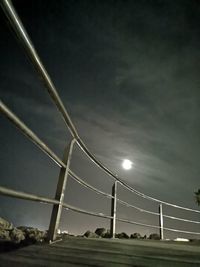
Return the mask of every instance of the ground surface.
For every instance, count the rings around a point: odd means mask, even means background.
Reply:
[[[200,267],[200,244],[181,244],[169,242],[144,240],[113,240],[97,239],[75,238],[68,238],[68,239],[49,245],[34,245],[26,247],[13,251],[0,253],[0,266],[12,267],[25,266],[46,266],[50,267],[71,266],[99,266],[103,267],[110,266],[129,266],[166,267],[175,267],[179,266],[182,267],[191,266]]]

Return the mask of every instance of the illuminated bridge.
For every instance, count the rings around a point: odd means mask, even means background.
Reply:
[[[10,0],[0,0],[1,6],[12,28],[36,70],[54,104],[62,117],[71,136],[71,140],[64,150],[63,158],[61,159],[14,113],[1,100],[0,105],[1,113],[9,119],[21,132],[52,160],[52,162],[60,167],[60,172],[55,197],[54,199],[25,192],[14,190],[10,188],[0,187],[0,193],[5,196],[49,204],[53,206],[49,226],[48,239],[52,246],[46,245],[41,247],[33,246],[17,251],[10,255],[11,259],[18,259],[15,266],[20,263],[20,258],[27,254],[27,264],[31,262],[31,257],[38,255],[42,261],[37,264],[43,266],[45,259],[48,263],[48,266],[61,266],[68,259],[68,266],[73,266],[82,260],[82,264],[89,266],[138,266],[144,264],[143,266],[167,266],[194,266],[200,266],[200,252],[198,247],[190,245],[183,245],[171,244],[169,250],[169,243],[156,241],[120,241],[115,239],[116,227],[117,222],[145,227],[154,229],[159,232],[161,241],[165,239],[165,232],[174,232],[180,235],[185,234],[191,235],[193,239],[198,239],[200,232],[193,230],[193,226],[200,224],[198,220],[190,220],[190,213],[200,214],[200,211],[163,201],[145,194],[135,189],[101,163],[88,148],[77,131],[60,97],[56,88],[35,49],[25,29]],[[110,223],[111,240],[102,240],[70,239],[59,243],[55,243],[56,237],[60,222],[61,214],[65,209],[80,213],[107,219]],[[111,214],[98,213],[70,205],[64,202],[65,191],[68,177],[73,179],[82,186],[109,199],[111,203]],[[113,179],[113,186],[110,194],[102,191],[86,182],[71,169],[70,162],[75,145],[84,152],[85,156],[103,172]],[[150,214],[157,218],[157,224],[145,223],[135,220],[129,220],[118,216],[117,209],[118,204],[145,214]],[[124,200],[119,198],[117,191],[120,186],[128,191],[146,201],[155,203],[157,206],[157,212],[129,203]],[[166,224],[167,220],[179,221],[188,224],[186,229],[177,229]],[[181,217],[170,214],[170,208],[184,211],[187,217]],[[95,251],[97,258],[90,254],[91,260],[91,264],[87,263],[88,254]],[[176,263],[171,264],[168,258],[171,254],[175,258]],[[156,257],[166,265],[156,265]],[[56,255],[62,256],[62,261],[60,258],[55,265]],[[163,207],[167,207],[168,213],[163,213]],[[7,259],[2,257],[2,263]],[[77,255],[77,262],[73,260]],[[64,253],[64,247],[68,249]],[[52,259],[51,265],[48,259]],[[38,250],[43,251],[41,255]],[[96,262],[101,259],[99,264]],[[103,259],[108,263],[106,265]],[[189,224],[190,230],[187,229]],[[139,258],[143,258],[144,262]]]

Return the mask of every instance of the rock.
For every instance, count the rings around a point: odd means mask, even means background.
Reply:
[[[63,239],[71,238],[75,237],[75,235],[71,234],[62,234],[59,236]]]
[[[10,235],[11,241],[15,243],[19,243],[24,240],[25,240],[25,236],[23,231],[19,229],[15,228],[11,231],[10,230]]]
[[[152,233],[151,235],[150,233],[149,239],[156,240],[160,240],[160,235],[156,233]]]
[[[95,234],[97,234],[99,236],[103,237],[107,232],[108,231],[104,228],[98,228],[95,230]]]
[[[11,241],[10,235],[10,231],[8,231],[4,229],[1,229],[0,227],[0,241]]]
[[[16,229],[18,229],[22,231],[25,236],[25,242],[29,244],[30,243],[43,242],[46,237],[47,233],[39,230],[37,228],[21,226]]]
[[[73,234],[68,234],[69,237],[75,237],[75,235]]]
[[[130,237],[124,232],[116,234],[116,237],[120,239],[127,239]]]
[[[85,232],[84,236],[88,238],[98,238],[99,236],[95,233],[94,233],[89,230]]]
[[[38,242],[41,242],[45,240],[47,236],[47,232],[45,232],[41,231],[36,228],[30,227],[21,226],[21,227],[14,228],[12,223],[9,222],[2,218],[0,218],[0,242],[1,246],[0,250],[6,251],[12,249],[19,247],[24,245],[31,244]]]
[[[102,237],[105,238],[111,238],[110,230],[107,230],[105,234],[104,233]]]
[[[197,244],[200,244],[200,239],[189,239],[189,241]]]
[[[133,233],[135,234],[131,234],[130,238],[135,239],[141,239],[142,238],[140,234],[141,233]]]
[[[4,219],[0,217],[0,229],[8,230],[12,230],[13,228],[13,224]]]

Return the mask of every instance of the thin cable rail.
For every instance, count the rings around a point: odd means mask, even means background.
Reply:
[[[114,198],[111,194],[106,193],[102,191],[87,183],[79,177],[73,172],[70,170],[69,169],[69,174],[71,177],[72,178],[78,183],[91,190],[98,194],[104,195],[105,196],[111,199]]]
[[[79,177],[73,172],[70,169],[69,171],[69,175],[77,182],[87,188],[97,193],[98,194],[104,195],[105,196],[109,198],[114,198],[113,196],[98,189],[85,182],[84,180]],[[128,207],[130,207],[140,211],[140,212],[144,212],[149,213],[155,215],[159,215],[159,213],[154,212],[143,209],[133,205],[129,203],[118,198],[115,199],[119,202],[119,203]]]
[[[171,216],[163,214],[163,217],[171,219],[176,220],[187,222],[191,223],[200,224],[200,222],[198,221],[191,220],[185,219],[179,217]]]
[[[126,206],[127,207],[133,208],[141,212],[143,212],[154,215],[158,215],[158,216],[161,214],[154,212],[144,209],[138,207],[129,203],[118,198],[117,197],[117,202],[119,202],[121,204]]]
[[[110,170],[93,155],[87,147],[79,135],[65,107],[59,95],[55,86],[50,77],[39,56],[36,51],[32,42],[28,35],[10,0],[2,0],[1,3],[2,7],[14,30],[18,38],[21,42],[23,46],[31,60],[33,65],[36,69],[42,79],[49,94],[53,102],[61,114],[64,121],[71,134],[76,141],[76,142],[84,153],[89,157],[91,161],[95,163],[98,167],[104,171],[110,176],[119,182],[126,188],[132,192],[144,198],[164,204],[170,206],[177,208],[195,212],[200,214],[200,211],[163,201],[152,197],[142,193],[135,189],[125,182]]]
[[[145,199],[188,211],[200,213],[200,211],[166,202],[142,193],[130,186],[98,160],[89,150],[79,135],[62,101],[57,92],[56,88],[47,72],[38,55],[23,25],[15,11],[10,0],[1,0],[0,3],[16,34],[25,49],[33,64],[43,81],[48,92],[53,102],[56,106],[73,138],[76,143],[92,162],[121,185],[133,193]],[[77,182],[83,186],[114,201],[114,200],[123,205],[136,209],[136,210],[158,216],[161,214],[137,207],[110,194],[106,193],[87,183],[73,172],[69,169],[68,162],[67,164],[62,160],[26,125],[0,100],[0,110],[21,132],[62,169],[68,172],[69,175]],[[47,198],[2,187],[0,187],[0,193],[7,196],[30,200],[53,205],[61,206],[66,209],[86,214],[118,221],[159,229],[163,229],[168,231],[199,235],[199,232],[187,231],[164,227],[147,224],[142,223],[116,217],[116,214],[111,216],[101,213],[92,212],[69,205],[60,200]],[[162,216],[170,219],[193,223],[200,224],[200,222],[162,214]]]
[[[105,196],[109,198],[114,198],[113,196],[98,189],[91,185],[87,183],[79,177],[73,172],[70,170],[69,169],[69,174],[76,182],[93,191],[97,193]],[[118,198],[116,200],[121,204],[127,207],[130,207],[135,209],[141,212],[143,212],[158,216],[160,215],[159,213],[150,211],[145,209],[143,209]],[[200,224],[200,222],[198,221],[196,221],[185,219],[178,217],[166,215],[163,214],[163,218],[164,217],[176,220],[193,223]]]
[[[132,224],[143,226],[148,227],[159,229],[161,228],[158,226],[147,224],[139,223],[134,221],[130,221],[125,219],[116,218],[117,221],[118,219],[118,221],[127,223]],[[172,228],[163,227],[164,230],[169,231],[182,233],[189,234],[200,235],[200,232],[187,231],[181,230],[176,229]]]

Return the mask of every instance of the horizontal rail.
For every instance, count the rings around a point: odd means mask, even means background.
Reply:
[[[79,177],[73,172],[70,170],[69,169],[69,174],[74,180],[82,185],[87,188],[97,193],[105,196],[109,198],[114,198],[113,196],[102,191],[94,187],[87,183]],[[136,209],[142,212],[151,213],[149,214],[158,215],[159,217],[159,213],[154,212],[139,208],[140,207],[135,206],[124,201],[118,198],[116,200],[121,204],[126,206],[129,207]]]
[[[147,224],[142,223],[129,220],[120,218],[116,218],[116,220],[121,222],[137,225],[147,227],[159,229],[161,228],[158,226]]]
[[[109,198],[114,198],[113,196],[98,189],[94,187],[87,183],[79,177],[73,172],[70,170],[69,169],[69,174],[74,180],[82,185],[87,188],[97,193],[105,196]]]
[[[60,203],[60,202],[54,199],[52,199],[40,196],[34,194],[26,193],[21,191],[15,190],[0,186],[0,194],[11,197],[27,200],[34,201],[46,204],[55,204],[59,205]],[[81,213],[94,216],[103,218],[110,219],[113,217],[102,213],[91,212],[83,209],[81,209],[65,203],[63,203],[62,206],[66,209],[67,209]]]
[[[182,218],[178,217],[177,217],[166,215],[163,214],[163,217],[168,218],[175,220],[177,220],[191,223],[200,224],[200,221],[195,221]]]
[[[102,191],[94,187],[87,183],[79,177],[73,172],[70,170],[69,169],[69,174],[74,180],[82,185],[87,188],[88,188],[93,191],[97,193],[105,196],[109,198],[114,198],[113,196]],[[117,197],[117,202],[125,206],[133,208],[141,212],[143,212],[154,215],[158,216],[161,214],[144,209],[138,207],[129,203],[118,198]],[[167,215],[164,215],[162,216],[168,218],[182,221],[187,222],[193,223],[200,224],[200,222],[196,221],[189,220],[177,217],[175,217]]]
[[[127,189],[141,197],[167,205],[172,207],[194,212],[200,213],[200,211],[173,204],[168,202],[163,201],[144,194],[136,190],[126,183],[98,160],[96,158],[89,150],[82,140],[79,136],[77,131],[58,93],[55,86],[52,81],[49,75],[37,53],[25,29],[14,8],[10,0],[2,0],[0,3],[18,38],[22,44],[26,51],[32,63],[42,79],[49,94],[53,102],[61,114],[71,134],[76,140],[76,141],[79,146],[83,151],[90,159],[93,162],[110,176],[116,180]]]
[[[167,202],[160,200],[156,198],[151,197],[140,192],[134,189],[128,185],[128,186],[123,182],[119,181],[120,184],[130,191],[134,193],[143,198],[157,202],[161,204],[164,204],[168,206],[173,206],[171,207],[182,209],[188,211],[194,212],[196,213],[200,213],[200,211],[198,210],[193,209],[177,205]]]
[[[21,191],[15,190],[0,186],[0,194],[11,197],[27,200],[34,201],[47,204],[59,204],[59,200],[58,202],[57,200],[44,197],[39,196],[34,194],[26,193]]]
[[[141,226],[153,228],[160,229],[160,226],[151,225],[137,222],[125,219],[117,218],[115,219],[121,222],[132,224],[133,224]],[[169,231],[183,233],[189,234],[200,235],[200,233],[198,232],[187,231],[175,229],[173,228],[169,228],[163,227],[164,230]]]
[[[169,231],[181,233],[190,234],[196,235],[200,235],[200,232],[187,231],[175,229],[173,228],[169,228],[163,227],[164,230]]]
[[[121,204],[125,206],[133,208],[140,211],[141,212],[150,213],[148,214],[157,215],[159,216],[161,214],[158,213],[143,209],[128,203],[128,202],[122,200],[117,198],[117,201]]]
[[[97,193],[105,196],[109,198],[114,198],[113,196],[102,191],[94,187],[87,183],[79,177],[73,172],[70,170],[69,169],[69,174],[74,180],[82,185],[87,188]],[[144,209],[138,207],[129,203],[118,198],[117,197],[117,202],[125,206],[133,208],[141,212],[143,212],[154,215],[158,216],[161,214]],[[200,222],[199,221],[195,221],[181,218],[177,217],[175,217],[167,215],[164,215],[162,216],[168,218],[182,221],[187,222],[193,223],[200,224]]]
[[[113,217],[102,213],[98,213],[89,211],[75,207],[65,203],[63,203],[63,207],[73,211],[76,212],[88,215],[91,215],[97,217],[108,219],[112,219]]]
[[[11,197],[13,197],[21,199],[34,201],[47,204],[55,204],[59,205],[60,203],[59,201],[52,199],[44,197],[15,190],[9,189],[5,187],[0,187],[0,194]],[[65,203],[62,203],[63,207],[70,210],[88,215],[109,219],[111,219],[114,217],[101,213],[92,212],[82,209],[81,209]],[[120,218],[116,218],[116,220],[121,222],[138,225],[153,228],[160,229],[160,227],[158,226],[132,221],[125,219]],[[198,232],[187,231],[164,227],[163,229],[169,231],[184,233],[189,234],[200,235],[200,233]]]
[[[41,150],[46,154],[47,154],[49,158],[50,158],[60,167],[66,168],[66,166],[62,161],[46,144],[28,127],[4,104],[0,99],[0,110],[16,127],[30,140]]]

